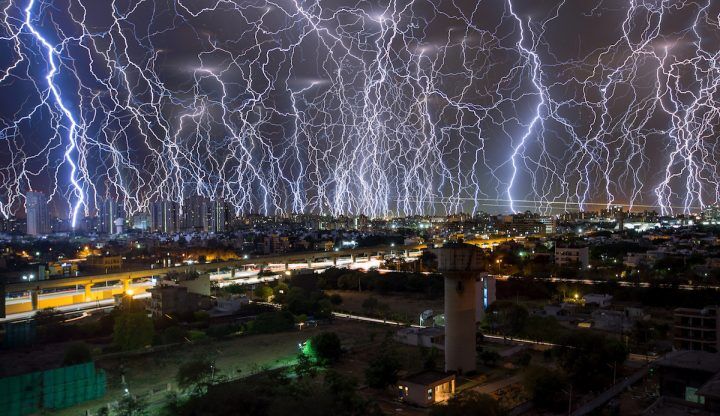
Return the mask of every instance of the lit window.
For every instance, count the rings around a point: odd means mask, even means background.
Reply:
[[[432,391],[433,392],[432,388],[431,388],[427,390],[427,398],[428,400],[432,400],[433,396],[433,395]]]

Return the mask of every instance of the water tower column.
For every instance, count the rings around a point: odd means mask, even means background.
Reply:
[[[476,277],[482,271],[481,260],[481,251],[476,247],[468,244],[458,243],[431,250],[437,256],[438,264],[438,271],[444,275],[445,345],[445,370],[460,373],[476,371]]]
[[[444,285],[445,303],[445,370],[463,373],[476,370],[476,340],[475,297],[476,283],[474,278],[462,273],[446,272]]]

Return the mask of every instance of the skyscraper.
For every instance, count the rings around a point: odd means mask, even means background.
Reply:
[[[177,203],[170,201],[159,201],[152,204],[151,209],[151,214],[152,230],[167,233],[173,233],[178,231],[178,208]]]
[[[232,211],[226,202],[221,200],[211,200],[207,198],[199,196],[194,196],[185,199],[183,207],[183,214],[182,229],[188,231],[199,231],[220,233],[227,231],[232,220]]]
[[[40,192],[29,191],[26,196],[27,234],[36,236],[50,233],[50,222],[48,210],[48,203],[46,195],[44,193]]]
[[[102,234],[114,234],[116,230],[114,224],[116,219],[123,217],[119,204],[114,199],[107,199],[103,200],[99,208],[100,213],[99,217],[100,223],[99,232]]]
[[[212,213],[211,218],[211,222],[209,231],[217,233],[221,233],[229,231],[233,218],[233,211],[227,202],[221,200],[217,200],[211,202]]]
[[[193,196],[185,199],[183,205],[183,220],[182,229],[188,231],[208,231],[211,225],[213,212],[212,208],[212,204],[210,200],[201,196]]]

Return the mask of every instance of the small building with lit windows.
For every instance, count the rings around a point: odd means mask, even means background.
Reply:
[[[428,407],[448,400],[455,393],[455,385],[456,379],[454,374],[450,373],[429,370],[406,377],[402,379],[398,382],[398,391],[399,399],[404,402],[413,405],[424,407]]]
[[[584,269],[589,266],[589,251],[588,247],[555,247],[555,264],[562,266],[576,265]]]

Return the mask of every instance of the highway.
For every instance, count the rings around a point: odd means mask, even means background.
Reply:
[[[0,318],[0,322],[26,320],[33,316],[36,310],[51,307],[64,311],[73,312],[102,306],[107,307],[114,304],[114,296],[118,294],[131,293],[135,297],[145,294],[146,290],[154,286],[159,277],[174,271],[190,271],[209,272],[211,279],[221,286],[233,284],[255,284],[279,279],[277,275],[258,277],[260,269],[278,273],[283,273],[300,269],[312,269],[319,270],[335,266],[353,269],[367,269],[381,267],[385,256],[402,257],[408,260],[414,260],[423,252],[416,246],[382,246],[369,249],[356,249],[328,252],[292,253],[294,254],[256,257],[215,263],[193,264],[174,267],[151,269],[30,282],[13,283],[6,285],[5,309],[6,317]]]
[[[0,307],[0,315],[12,320],[14,315],[21,314],[44,308],[55,308],[94,302],[109,302],[116,295],[131,292],[138,294],[152,286],[157,279],[172,272],[183,272],[190,271],[219,273],[230,271],[232,280],[237,272],[241,274],[249,269],[265,269],[276,272],[307,268],[318,269],[336,266],[355,268],[379,267],[386,256],[401,256],[406,259],[412,259],[420,256],[427,245],[423,244],[400,245],[390,244],[365,248],[344,249],[335,251],[320,251],[246,257],[222,262],[185,264],[171,267],[121,271],[101,274],[42,280],[15,282],[6,284],[4,301]],[[465,242],[482,247],[492,248],[511,239],[503,237],[495,239],[473,239]],[[363,262],[375,263],[369,265]],[[249,283],[252,278],[248,276]]]

